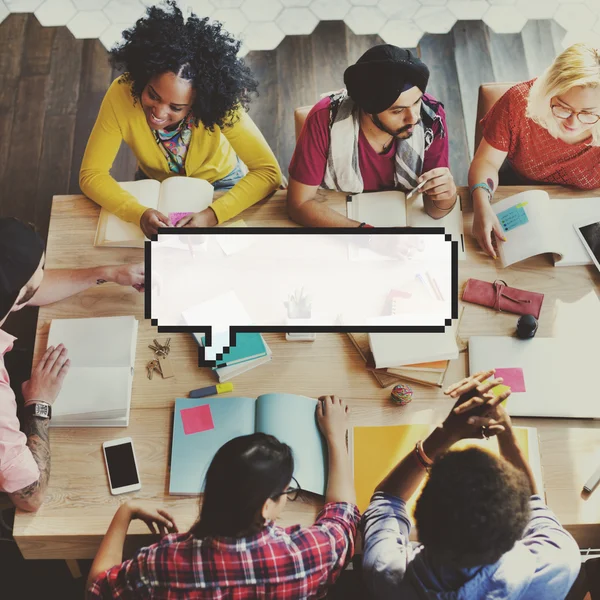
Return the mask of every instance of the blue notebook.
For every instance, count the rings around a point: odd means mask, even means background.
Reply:
[[[240,397],[223,397],[203,399],[177,398],[175,404],[169,492],[175,495],[199,494],[203,491],[206,472],[217,450],[232,438],[257,432],[262,432],[272,435],[292,448],[295,466],[294,475],[303,489],[321,495],[325,494],[327,457],[325,441],[318,429],[315,413],[317,400],[303,396],[281,393],[260,395],[257,399]],[[206,428],[207,417],[213,428],[186,434],[181,410],[200,407],[202,422]],[[186,428],[194,431],[194,421],[188,421],[186,416]]]
[[[228,352],[224,353],[222,361],[218,363],[216,367],[213,367],[213,370],[226,366],[230,366],[266,356],[267,352],[264,342],[260,333],[247,332],[236,334],[236,345],[229,348]],[[200,337],[200,345],[205,346],[205,336]]]

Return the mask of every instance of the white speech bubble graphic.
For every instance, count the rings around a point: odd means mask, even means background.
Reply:
[[[245,331],[269,332],[380,331],[443,331],[457,315],[457,245],[442,228],[423,229],[379,228],[375,229],[204,228],[184,230],[163,230],[146,248],[146,314],[161,332],[204,332],[205,343],[199,352],[199,364],[214,366],[235,342],[235,333]]]

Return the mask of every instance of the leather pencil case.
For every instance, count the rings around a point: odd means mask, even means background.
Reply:
[[[497,280],[492,283],[476,279],[470,278],[467,282],[463,292],[462,300],[468,302],[492,308],[498,311],[522,315],[531,314],[538,320],[545,294],[509,287],[504,280]]]

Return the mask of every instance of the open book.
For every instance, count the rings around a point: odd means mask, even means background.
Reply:
[[[451,234],[452,240],[458,242],[458,258],[463,261],[466,257],[465,252],[462,208],[460,195],[452,211],[439,219],[434,219],[427,214],[424,206],[423,195],[419,194],[407,202],[406,196],[402,191],[386,191],[348,195],[346,205],[346,211],[348,218],[367,223],[375,227],[443,227],[447,233]]]
[[[128,425],[137,340],[138,322],[133,316],[52,320],[48,340],[48,346],[56,346],[62,342],[68,350],[71,366],[63,382],[62,388],[53,406],[51,426],[68,427],[124,427]]]
[[[391,470],[407,455],[414,450],[417,441],[422,440],[434,429],[434,425],[420,424],[407,425],[354,427],[350,438],[357,503],[360,511],[364,512],[376,487]],[[512,427],[523,452],[531,467],[538,489],[538,494],[543,495],[543,485],[540,450],[537,429],[522,427]],[[451,449],[460,449],[472,446],[477,446],[497,454],[499,453],[497,441],[494,437],[488,440],[470,439],[462,440],[454,445]],[[424,482],[407,503],[408,513],[412,515],[416,501],[424,484]]]
[[[201,212],[213,202],[213,186],[207,181],[195,178],[175,176],[167,179],[161,183],[156,180],[144,180],[120,183],[122,188],[133,195],[142,205],[159,211],[169,218],[172,213]],[[94,244],[96,246],[121,247],[138,247],[142,248],[146,239],[138,224],[130,223],[122,220],[102,207],[100,214]]]
[[[272,435],[292,448],[294,459],[294,475],[302,489],[324,496],[326,484],[326,444],[318,429],[315,412],[318,401],[307,397],[282,393],[263,394],[256,399],[244,397],[224,397],[204,399],[177,398],[175,404],[171,464],[170,494],[197,494],[203,491],[207,470],[217,450],[228,441],[239,436],[260,432]]]
[[[540,190],[530,190],[509,197],[492,205],[494,211],[498,217],[507,241],[497,240],[498,253],[502,268],[536,255],[546,253],[553,253],[555,266],[571,266],[593,264],[573,226],[589,218],[600,217],[600,197],[594,198],[551,199],[547,192]]]

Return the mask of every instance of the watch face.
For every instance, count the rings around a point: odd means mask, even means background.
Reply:
[[[45,404],[36,404],[35,407],[35,415],[39,417],[48,418],[49,416],[49,405]]]

